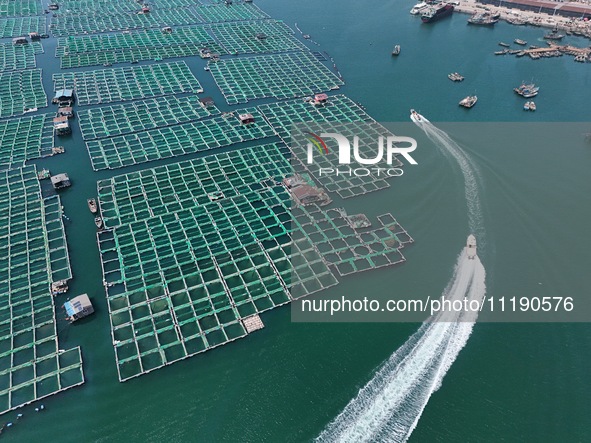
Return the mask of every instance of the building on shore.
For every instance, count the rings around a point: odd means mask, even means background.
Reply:
[[[540,13],[544,13],[552,15],[558,15],[568,17],[587,18],[591,18],[591,5],[582,3],[570,2],[558,2],[547,0],[478,0],[479,3],[508,8],[512,8]]]

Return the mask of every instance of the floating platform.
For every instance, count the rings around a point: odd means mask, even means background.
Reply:
[[[0,117],[7,117],[24,114],[29,109],[46,107],[48,103],[42,83],[41,74],[41,69],[29,69],[29,70],[6,72],[0,72]]]
[[[16,36],[23,36],[33,32],[41,34],[45,32],[46,20],[44,16],[37,16],[33,17],[20,17],[0,18],[0,38],[10,38]]]
[[[214,105],[203,107],[198,96],[189,96],[187,97],[163,97],[130,103],[82,110],[78,112],[78,120],[84,141],[123,135],[195,121],[220,113]]]
[[[142,66],[118,68],[69,73],[53,74],[54,90],[67,89],[74,89],[80,106],[155,97],[190,92],[197,93],[204,92],[196,77],[192,74],[186,63],[182,62],[166,63]]]
[[[223,47],[227,53],[234,54],[246,54],[263,53],[284,52],[302,50],[307,49],[299,40],[294,37],[294,33],[286,24],[281,21],[275,20],[266,20],[264,21],[232,22],[228,23],[215,24],[208,27],[209,31]],[[265,39],[259,39],[255,37],[258,35],[264,35]]]
[[[224,4],[208,4],[199,6],[196,10],[204,23],[231,22],[267,19],[271,17],[255,5],[251,3],[237,3],[229,7]]]
[[[32,165],[21,168],[0,172],[0,180],[3,184],[0,188],[0,255],[9,258],[0,263],[0,291],[3,295],[0,301],[0,345],[3,351],[0,360],[0,414],[84,383],[80,347],[61,351],[58,345],[53,297],[50,292],[52,282],[71,279],[68,253],[62,221],[61,203],[59,197],[42,199],[36,168]]]
[[[138,30],[128,33],[75,36],[58,39],[58,45],[56,49],[56,57],[60,58],[62,68],[71,68],[147,60],[161,59],[199,55],[200,49],[206,47],[219,54],[227,54],[227,51],[210,36],[203,25],[176,28],[173,33],[164,33],[159,29]]]
[[[52,155],[52,148],[54,144],[53,129],[53,114],[42,114],[29,117],[24,117],[1,121],[0,124],[0,145],[2,148],[0,151],[0,170],[12,167],[19,167],[24,165],[26,161]]]
[[[160,127],[147,131],[115,137],[88,141],[87,146],[94,170],[114,169],[159,159],[179,156],[208,150],[230,145],[241,142],[262,139],[273,136],[275,132],[256,109],[238,110],[234,113],[206,118],[198,121],[172,126]],[[243,125],[236,114],[244,112],[250,113],[256,118],[253,124]]]
[[[92,34],[148,28],[160,28],[164,26],[175,26],[195,24],[202,22],[202,18],[193,9],[185,8],[176,8],[172,9],[154,9],[148,14],[135,14],[131,13],[121,14],[108,14],[104,10],[99,13],[92,10],[87,10],[83,13],[65,15],[61,13],[52,18],[49,28],[52,34],[57,37],[70,36],[84,34]],[[136,10],[140,10],[139,4]]]
[[[293,300],[288,287],[296,284],[312,293],[336,284],[336,280],[311,243],[304,239],[294,243],[289,235],[289,196],[281,186],[208,203],[189,209],[118,227],[98,234],[120,380],[124,381],[176,361],[245,336],[247,332],[241,320]],[[298,272],[292,273],[294,256],[301,257],[295,260]]]
[[[222,60],[208,65],[216,83],[224,96],[228,104],[233,105],[255,99],[273,97],[279,99],[284,99],[304,96],[339,88],[345,83],[332,72],[314,56],[305,50],[291,53],[268,55]]]
[[[113,177],[97,182],[97,193],[105,226],[109,228],[142,220],[151,217],[175,212],[211,202],[218,199],[231,197],[250,191],[262,181],[269,179],[280,182],[283,177],[290,175],[292,169],[289,160],[289,150],[281,142],[254,146],[237,151],[166,165]]]
[[[7,43],[0,43],[0,71],[11,71],[35,68],[36,66],[35,54],[43,53],[43,48],[40,42],[33,42],[25,45],[15,45]]]
[[[352,140],[353,136],[358,136],[363,144],[376,145],[379,136],[389,136],[391,132],[371,118],[362,108],[344,95],[330,96],[324,106],[313,106],[311,102],[298,99],[258,106],[260,110],[287,145],[292,147],[292,164],[296,172],[306,171],[330,193],[336,193],[344,199],[390,187],[389,180],[395,178],[384,173],[378,174],[370,170],[370,174],[360,176],[341,174],[337,175],[331,174],[318,175],[318,168],[336,168],[343,170],[349,169],[338,164],[336,142],[329,140],[330,155],[315,155],[313,168],[307,165],[307,132],[326,132],[327,128],[332,132],[341,133]],[[385,169],[401,167],[402,163],[397,158],[393,159],[392,165],[387,165],[385,159],[369,168],[381,167]]]

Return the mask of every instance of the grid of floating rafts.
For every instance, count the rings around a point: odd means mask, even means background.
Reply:
[[[56,196],[43,200],[35,166],[26,167],[0,172],[0,255],[4,258],[0,263],[0,379],[0,413],[10,410],[83,383],[82,360],[79,346],[66,351],[59,349],[57,337],[53,298],[50,291],[50,283],[71,278],[60,199]]]
[[[141,9],[137,2],[133,1],[109,0],[59,0],[59,9],[53,13],[60,16],[69,15],[89,14],[90,12],[97,14],[108,14],[115,15],[126,14],[130,12],[136,12]]]
[[[255,108],[251,108],[207,118],[202,120],[172,126],[160,127],[147,131],[88,141],[87,146],[94,170],[113,169],[163,158],[173,157],[217,148],[231,145],[235,143],[266,138],[275,135],[274,131]],[[256,119],[254,123],[243,125],[236,114],[249,113]]]
[[[13,17],[9,18],[0,18],[0,38],[8,38],[16,36],[22,36],[27,35],[32,32],[36,32],[40,34],[45,33],[45,17]]]
[[[33,16],[42,14],[43,12],[40,0],[20,0],[16,1],[10,0],[2,0],[0,3],[0,16],[4,17],[23,16]]]
[[[35,55],[43,52],[43,48],[40,42],[34,42],[24,45],[16,45],[9,43],[0,43],[0,71],[6,71],[27,69],[36,67]]]
[[[80,106],[129,100],[189,92],[199,93],[204,91],[201,86],[184,61],[183,62],[167,63],[133,67],[129,67],[67,73],[53,74],[54,90],[65,88],[74,89],[78,103]]]
[[[185,97],[162,97],[129,103],[81,110],[77,115],[83,138],[89,140],[111,137],[179,124],[199,120],[214,114],[219,114],[219,110],[213,104],[206,107],[201,104],[199,97],[195,96]]]
[[[52,19],[50,29],[55,36],[59,37],[84,34],[90,34],[137,29],[171,26],[187,25],[201,22],[201,18],[192,9],[184,8],[178,9],[153,9],[150,13],[144,14],[138,13],[116,14],[109,14],[104,11],[98,14],[94,11],[90,11],[84,14],[59,15]],[[137,9],[139,13],[141,11],[141,5],[137,4]]]
[[[98,182],[98,195],[102,216],[107,227],[112,227],[137,221],[151,217],[171,213],[224,198],[232,197],[256,189],[262,181],[270,179],[279,182],[290,173],[289,151],[285,145],[277,143],[256,146],[232,152],[219,154],[122,175]]]
[[[24,117],[0,122],[0,169],[4,169],[24,165],[25,161],[50,155],[52,155],[53,141],[53,126],[52,122],[53,114],[42,114],[29,117]]]
[[[229,7],[224,4],[214,4],[202,5],[196,8],[197,13],[201,16],[203,22],[207,23],[224,22],[243,21],[269,18],[269,16],[255,5],[251,3],[237,3]]]
[[[305,207],[300,206],[292,209],[292,215],[301,229],[294,229],[294,239],[307,238],[312,242],[329,265],[334,267],[340,276],[404,262],[405,258],[399,250],[406,244],[414,241],[390,213],[377,216],[379,226],[372,229],[372,222],[363,214],[348,215],[343,208],[333,208],[324,210],[315,205],[309,205]]]
[[[61,68],[68,68],[150,60],[199,55],[202,49],[207,48],[212,52],[222,55],[227,53],[205,30],[203,26],[177,27],[171,33],[164,32],[160,29],[139,30],[126,33],[108,34],[81,36],[73,36],[59,39],[55,55],[61,59]]]
[[[17,71],[0,72],[0,117],[7,117],[22,114],[33,108],[47,107],[47,98],[44,91],[41,79],[41,69],[29,69],[31,70]]]
[[[340,132],[351,140],[357,135],[360,140],[360,146],[376,146],[378,137],[392,135],[391,132],[371,118],[361,107],[345,95],[331,96],[323,106],[314,106],[313,101],[293,100],[258,106],[260,110],[282,139],[291,147],[293,154],[293,166],[298,171],[304,169],[329,192],[335,192],[343,198],[348,198],[389,187],[388,180],[394,178],[385,171],[403,165],[397,158],[393,158],[392,166],[386,164],[387,159],[385,155],[381,162],[370,167],[368,175],[328,174],[318,175],[319,168],[347,169],[347,167],[338,164],[338,150],[335,141],[331,138],[326,140],[329,147],[329,153],[324,155],[315,155],[313,168],[307,164],[307,148],[309,141],[308,132]],[[375,170],[382,167],[380,171]],[[328,131],[329,126],[332,130]]]
[[[223,60],[208,64],[215,81],[228,103],[233,104],[243,103],[253,99],[271,97],[281,99],[298,97],[339,88],[344,83],[313,55],[308,52],[300,51],[292,53],[269,55]]]
[[[306,49],[304,45],[294,37],[293,31],[281,21],[273,20],[266,20],[264,21],[256,21],[225,23],[210,25],[211,32],[229,53],[234,54],[285,52],[289,51]]]
[[[121,226],[98,234],[120,380],[122,381],[247,335],[245,323],[251,316],[291,301],[289,287],[294,284],[308,288],[306,295],[336,284],[335,278],[310,242],[305,237],[294,243],[290,234],[289,195],[282,186],[273,186],[259,191],[207,203],[188,209]],[[298,257],[298,273],[291,273],[294,256]]]

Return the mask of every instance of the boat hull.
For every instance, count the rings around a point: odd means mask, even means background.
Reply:
[[[454,5],[447,4],[438,9],[435,13],[431,14],[424,14],[420,17],[423,23],[430,23],[435,22],[449,16],[451,16],[454,10]]]

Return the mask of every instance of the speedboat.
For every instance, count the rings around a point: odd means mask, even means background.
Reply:
[[[411,109],[410,112],[410,119],[415,123],[419,123],[428,122],[430,121],[413,109]]]
[[[474,259],[476,256],[477,249],[476,238],[471,234],[467,237],[466,252],[468,259]]]

